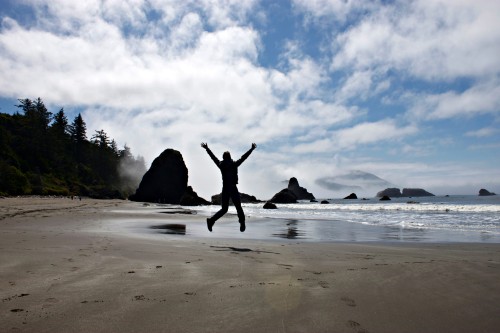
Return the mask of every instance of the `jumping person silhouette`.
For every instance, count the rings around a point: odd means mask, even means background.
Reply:
[[[205,149],[211,158],[221,171],[223,183],[221,198],[221,208],[215,215],[210,218],[207,218],[207,226],[209,231],[212,232],[212,228],[215,222],[228,211],[230,197],[237,211],[240,225],[240,231],[244,232],[246,228],[245,221],[245,216],[241,204],[240,194],[237,187],[238,181],[238,168],[250,155],[257,146],[255,143],[252,143],[252,147],[236,161],[233,161],[229,152],[227,151],[223,153],[223,160],[221,161],[213,154],[206,143],[201,143],[201,147]]]

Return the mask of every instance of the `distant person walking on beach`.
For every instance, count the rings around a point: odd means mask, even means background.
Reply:
[[[227,151],[223,153],[223,160],[221,161],[215,156],[206,143],[201,143],[201,147],[205,149],[214,162],[219,168],[222,175],[223,185],[221,197],[221,208],[215,215],[210,218],[207,218],[207,226],[210,232],[212,232],[212,228],[215,222],[228,211],[229,203],[229,199],[231,199],[237,211],[240,225],[240,231],[244,232],[246,228],[245,221],[245,216],[241,204],[240,194],[237,187],[238,181],[238,168],[250,155],[257,146],[255,143],[252,143],[252,147],[236,161],[233,161],[229,152]]]

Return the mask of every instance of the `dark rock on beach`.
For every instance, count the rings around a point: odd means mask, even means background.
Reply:
[[[354,199],[358,199],[357,195],[355,193],[351,193],[351,194],[345,197],[344,199],[350,199],[350,200]]]
[[[135,194],[130,197],[130,200],[135,201],[179,204],[181,198],[187,189],[188,177],[188,170],[179,151],[172,149],[166,149],[154,160],[149,170],[145,173]]]
[[[330,202],[326,200],[322,200],[321,203],[322,204],[329,204]]]
[[[182,154],[178,151],[170,148],[164,150],[153,162],[150,168],[144,175],[135,193],[128,198],[133,201],[174,204],[180,204],[188,206],[211,204],[203,198],[200,198],[192,188],[188,186],[188,170],[183,159]]]
[[[277,206],[273,203],[268,201],[268,202],[265,203],[263,207],[265,209],[277,209]]]
[[[274,195],[269,201],[273,203],[281,203],[285,204],[290,203],[297,203],[297,198],[295,194],[291,191],[288,189],[284,189]]]
[[[261,203],[262,201],[257,199],[255,196],[249,195],[244,193],[240,193],[240,199],[242,203]],[[221,194],[216,194],[211,197],[211,203],[215,205],[220,205],[221,203]],[[230,205],[233,205],[233,203],[231,199],[230,200]]]
[[[479,194],[479,196],[491,196],[496,195],[496,194],[485,189],[480,189]]]
[[[198,196],[196,192],[193,190],[191,186],[188,186],[185,192],[181,198],[180,201],[180,205],[185,206],[192,206],[207,205],[212,204],[208,201]]]
[[[385,195],[383,196],[378,200],[383,201],[390,201],[391,199],[389,196]]]

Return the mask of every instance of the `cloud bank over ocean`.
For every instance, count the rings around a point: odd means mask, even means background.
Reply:
[[[240,190],[265,199],[281,189],[281,181],[294,176],[317,197],[342,196],[344,192],[318,185],[317,179],[345,175],[354,170],[368,172],[402,187],[423,187],[436,194],[461,193],[475,194],[480,187],[489,186],[492,191],[500,192],[500,125],[500,21],[500,3],[493,1],[356,1],[324,0],[269,1],[213,0],[193,1],[125,0],[120,1],[6,0],[0,7],[0,92],[2,112],[16,111],[7,107],[18,98],[42,98],[49,107],[63,108],[72,115],[82,111],[89,133],[102,128],[121,145],[126,144],[150,162],[166,148],[174,148],[182,152],[189,170],[189,182],[201,196],[208,197],[220,190],[220,175],[198,144],[206,141],[217,155],[229,149],[235,157],[246,151],[254,141],[259,145],[255,155],[241,167]]]

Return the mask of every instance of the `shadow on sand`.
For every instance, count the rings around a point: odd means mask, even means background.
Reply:
[[[151,229],[156,229],[160,231],[158,232],[164,234],[179,235],[186,235],[186,225],[182,224],[162,224],[164,225],[160,225],[150,226]]]

